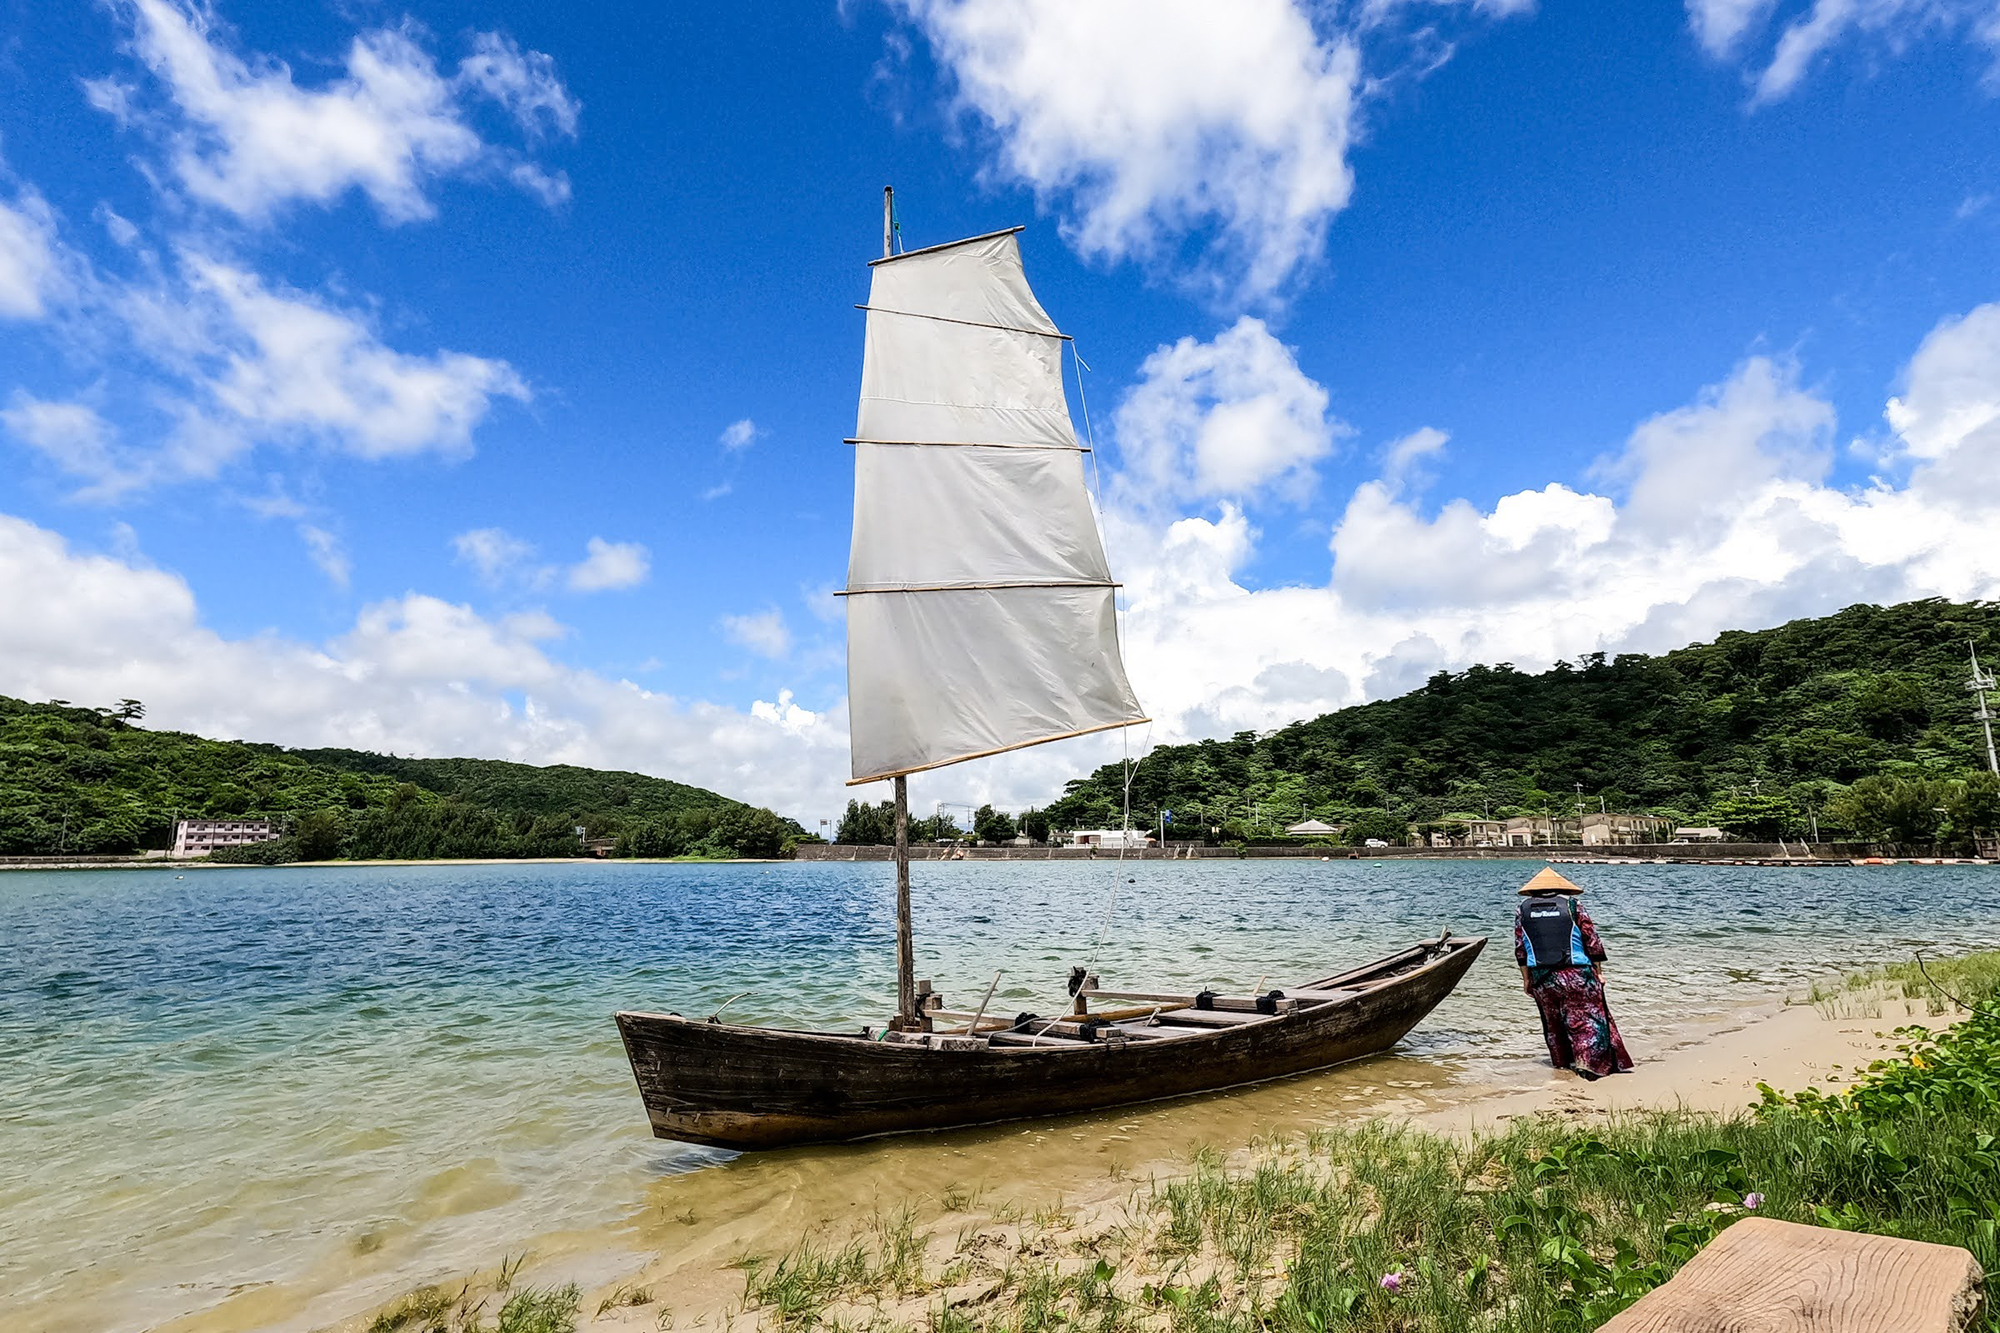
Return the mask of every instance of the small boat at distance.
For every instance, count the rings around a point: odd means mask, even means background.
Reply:
[[[1456,987],[1487,941],[1442,934],[1360,967],[1259,994],[1104,989],[1085,968],[1072,969],[1066,1014],[988,1016],[998,976],[976,1009],[951,1011],[915,972],[910,893],[907,780],[914,772],[1146,722],[1121,660],[1113,581],[1093,512],[1063,384],[1067,343],[1026,282],[1015,229],[895,254],[892,196],[884,191],[884,255],[873,267],[855,451],[856,489],[848,587],[848,674],[853,783],[893,782],[897,911],[897,1014],[884,1025],[837,1033],[790,1031],[661,1013],[621,1012],[615,1018],[656,1136],[733,1149],[763,1149],[1079,1112],[1251,1084],[1376,1054],[1392,1047]]]

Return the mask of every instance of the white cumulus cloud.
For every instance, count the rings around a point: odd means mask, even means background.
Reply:
[[[7,422],[11,433],[87,484],[80,494],[103,500],[156,484],[209,476],[261,444],[308,445],[369,460],[429,453],[458,458],[470,452],[472,433],[498,399],[529,400],[530,389],[507,362],[448,350],[422,355],[390,347],[364,315],[310,294],[275,285],[236,264],[193,250],[182,252],[177,265],[125,286],[91,279],[99,301],[83,345],[100,344],[98,373],[125,387],[124,399],[139,411],[155,411],[161,419],[140,443],[122,442],[96,410],[17,391]]]
[[[1744,35],[1764,22],[1775,4],[1775,0],[1685,0],[1690,23],[1700,44],[1711,55],[1719,59],[1729,56]]]
[[[574,591],[590,592],[632,588],[644,582],[650,571],[650,553],[644,545],[635,542],[613,543],[598,537],[588,539],[586,558],[569,569],[567,577],[568,587]]]
[[[55,240],[56,227],[52,211],[37,192],[25,189],[10,203],[0,200],[0,318],[35,319],[46,312],[48,297],[61,280]]]
[[[732,423],[720,433],[719,442],[726,450],[735,451],[745,448],[753,442],[759,433],[758,429],[750,418],[743,418]]]
[[[96,481],[116,473],[112,427],[93,407],[79,402],[42,400],[21,390],[14,391],[5,409],[0,409],[0,422],[14,438],[41,453],[65,474]]]
[[[536,550],[533,544],[516,537],[496,526],[460,532],[450,540],[457,561],[469,566],[481,582],[494,586],[501,584],[532,560]]]
[[[132,26],[134,52],[166,92],[174,110],[147,113],[134,86],[108,77],[85,85],[91,102],[124,125],[142,124],[166,139],[172,170],[189,195],[255,222],[292,202],[330,203],[351,190],[364,192],[384,218],[395,223],[434,215],[426,186],[439,177],[517,167],[520,157],[487,142],[466,116],[469,93],[492,98],[532,132],[575,133],[577,108],[545,54],[522,51],[504,35],[482,33],[455,78],[443,74],[410,25],[368,31],[355,37],[345,57],[345,75],[312,88],[299,86],[288,65],[264,55],[237,53],[209,13],[171,0],[129,0],[123,8]]]
[[[1276,339],[1261,320],[1245,316],[1207,343],[1189,337],[1154,351],[1141,366],[1141,382],[1126,395],[1114,418],[1126,489],[1173,497],[1241,499],[1269,491],[1302,500],[1316,483],[1314,465],[1328,456],[1347,427],[1328,416],[1328,392],[1300,370],[1293,352]]]
[[[1810,8],[1784,24],[1767,56],[1750,62],[1763,67],[1754,74],[1752,104],[1766,104],[1786,99],[1802,84],[1810,72],[1844,42],[1870,43],[1873,54],[1894,56],[1921,40],[1969,39],[2000,54],[2000,18],[1990,0],[1813,0]],[[1718,61],[1747,56],[1767,29],[1777,7],[1776,0],[1685,0],[1691,28],[1703,49]]]
[[[388,348],[359,316],[295,291],[275,290],[250,272],[203,256],[187,256],[192,291],[214,316],[211,346],[227,349],[204,387],[233,423],[260,434],[298,430],[365,459],[432,451],[458,455],[468,450],[471,433],[497,396],[527,401],[530,390],[506,362],[446,351],[420,356]]]
[[[779,660],[789,653],[792,641],[790,630],[781,611],[775,607],[758,612],[724,616],[722,625],[725,636],[732,642],[760,656]]]
[[[1321,255],[1328,220],[1348,203],[1353,185],[1347,154],[1352,138],[1360,56],[1347,37],[1315,31],[1312,7],[1285,0],[1094,0],[898,0],[953,78],[959,107],[989,131],[997,145],[1000,172],[1033,188],[1044,201],[1064,206],[1068,239],[1084,254],[1108,259],[1176,257],[1193,237],[1203,257],[1201,271],[1219,289],[1249,302],[1268,298]]]
[[[1257,553],[1258,531],[1242,508],[1226,502],[1216,512],[1164,521],[1139,509],[1115,507],[1106,517],[1127,590],[1126,660],[1161,737],[1175,739],[1266,727],[1414,687],[1433,671],[1507,660],[1534,669],[1590,651],[1662,651],[1733,628],[1769,625],[1859,602],[2000,595],[2000,498],[1972,482],[2000,451],[2000,303],[1940,323],[1913,356],[1885,415],[1911,466],[1906,480],[1841,488],[1826,481],[1827,449],[1835,425],[1832,405],[1800,384],[1799,367],[1753,355],[1688,403],[1641,420],[1597,476],[1614,485],[1603,495],[1555,481],[1480,505],[1454,498],[1428,510],[1385,476],[1356,486],[1332,530],[1330,575],[1324,583],[1252,589],[1238,575]]]
[[[350,584],[352,561],[339,537],[326,529],[311,523],[300,523],[297,530],[311,560],[327,579],[338,587],[345,588]]]
[[[135,696],[147,702],[149,726],[307,746],[339,745],[432,756],[467,755],[634,770],[694,783],[795,814],[831,807],[841,796],[846,751],[843,710],[804,710],[788,696],[747,710],[673,697],[561,663],[546,648],[564,627],[536,612],[489,620],[463,605],[416,593],[367,606],[349,630],[322,644],[266,633],[232,640],[205,626],[188,584],[172,573],[146,567],[134,556],[93,555],[72,549],[59,535],[18,518],[0,516],[0,592],[9,607],[8,651],[0,656],[0,693],[34,699],[112,700]]]
[[[2000,596],[2000,497],[1970,483],[2000,449],[2000,303],[1941,321],[1913,354],[1885,414],[1908,474],[1848,488],[1830,483],[1822,468],[1832,411],[1790,364],[1752,356],[1686,402],[1639,421],[1600,472],[1604,494],[1554,480],[1481,504],[1451,498],[1432,508],[1378,477],[1356,485],[1340,505],[1324,580],[1253,589],[1242,577],[1261,540],[1246,504],[1223,498],[1202,514],[1172,514],[1113,502],[1105,518],[1125,588],[1124,654],[1142,701],[1157,721],[1151,733],[1081,739],[924,776],[919,797],[1020,806],[1049,799],[1069,776],[1149,743],[1263,728],[1416,686],[1434,671],[1509,660],[1528,670],[1587,652],[1652,651],[1864,601]],[[9,652],[0,655],[0,693],[90,700],[141,697],[160,724],[279,741],[627,767],[689,780],[805,814],[839,808],[846,758],[845,707],[809,708],[785,692],[741,709],[677,700],[562,664],[551,650],[564,628],[539,611],[498,618],[415,592],[364,608],[349,631],[321,644],[266,634],[230,641],[203,626],[187,585],[128,551],[117,557],[83,554],[34,524],[0,517],[0,596],[10,608]],[[788,657],[792,633],[776,608],[725,619],[723,632],[754,653]],[[1692,458],[1728,482],[1702,490],[1685,467]],[[1692,506],[1688,522],[1662,521],[1669,497]],[[1419,431],[1405,453],[1435,453]]]

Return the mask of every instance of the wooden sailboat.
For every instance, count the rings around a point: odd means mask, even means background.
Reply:
[[[915,975],[910,903],[907,778],[914,772],[1147,721],[1128,682],[1119,649],[1112,577],[1090,504],[1063,386],[1064,336],[1036,300],[1023,271],[1016,228],[893,255],[891,197],[884,191],[884,257],[873,262],[857,435],[854,529],[847,592],[853,783],[894,783],[897,916],[897,1015],[885,1025],[843,1033],[785,1031],[656,1013],[620,1012],[616,1018],[656,1136],[738,1149],[765,1148],[1080,1111],[1258,1082],[1376,1053],[1391,1047],[1453,989],[1486,943],[1444,934],[1364,966],[1260,995],[1113,990],[1076,968],[1069,1013],[1050,1018],[949,1010]]]

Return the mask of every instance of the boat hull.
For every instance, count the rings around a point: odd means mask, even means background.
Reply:
[[[644,1013],[618,1013],[617,1022],[655,1134],[659,1137],[735,1149],[764,1149],[1057,1115],[1218,1090],[1318,1069],[1382,1052],[1395,1044],[1456,987],[1487,941],[1446,937],[1302,989],[1360,981],[1358,994],[1235,1027],[1162,1040],[944,1050],[874,1041],[858,1035],[794,1032]]]

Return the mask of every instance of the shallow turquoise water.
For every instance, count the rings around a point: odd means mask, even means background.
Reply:
[[[650,1140],[609,1015],[619,1007],[705,1012],[740,990],[731,1019],[840,1027],[880,1018],[893,1004],[891,877],[886,864],[585,865],[26,873],[0,874],[0,1326],[45,1329],[139,1329],[214,1307],[234,1293],[306,1287],[352,1307],[410,1282],[489,1262],[538,1233],[605,1225],[631,1213],[649,1180],[714,1161],[715,1154]],[[1540,1041],[1508,956],[1512,890],[1535,866],[1527,862],[1193,862],[921,865],[915,904],[921,975],[969,1006],[1000,968],[999,1009],[1055,1009],[1069,965],[1092,960],[1107,985],[1282,985],[1362,961],[1443,929],[1496,935],[1495,948],[1405,1048],[1478,1078],[1526,1068]],[[1612,954],[1612,999],[1636,1056],[1671,1025],[1833,973],[1929,948],[1994,947],[2000,940],[2000,871],[1979,868],[1753,869],[1576,866]]]

